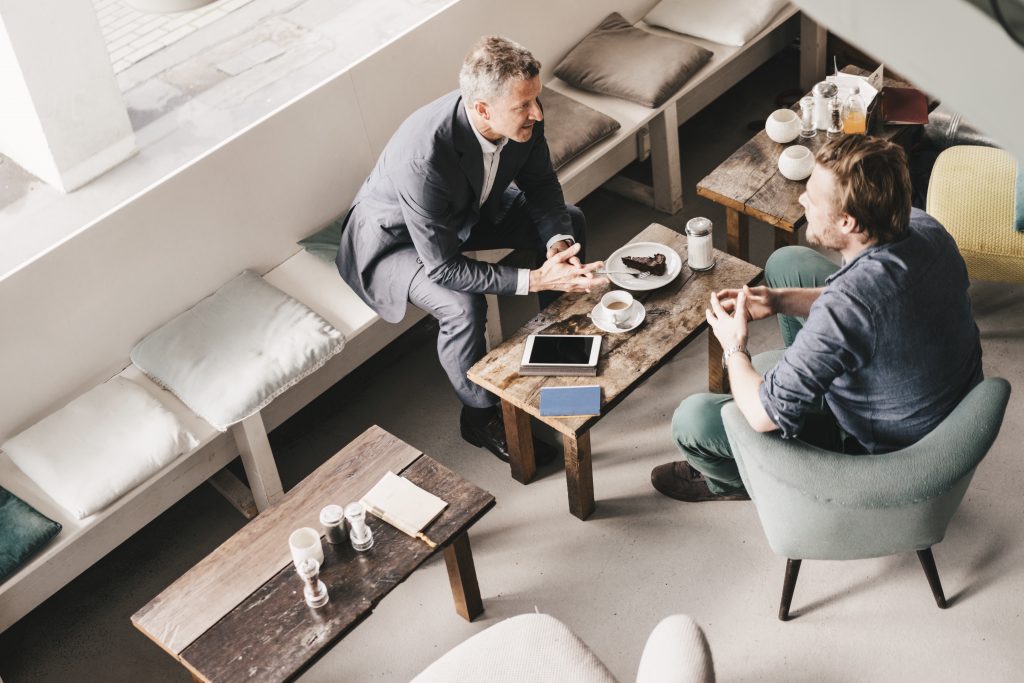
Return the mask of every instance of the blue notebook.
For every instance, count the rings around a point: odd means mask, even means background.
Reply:
[[[601,399],[601,389],[599,385],[583,386],[547,387],[541,388],[540,399],[540,415],[558,417],[600,415]]]

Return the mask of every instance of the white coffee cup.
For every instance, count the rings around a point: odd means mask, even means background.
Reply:
[[[632,295],[628,292],[623,290],[615,290],[607,293],[603,296],[600,302],[604,316],[609,319],[617,323],[623,323],[631,316],[634,299]]]
[[[304,527],[292,532],[289,537],[289,545],[293,561],[296,567],[307,558],[314,558],[322,567],[324,560],[324,555],[320,535],[314,528]]]

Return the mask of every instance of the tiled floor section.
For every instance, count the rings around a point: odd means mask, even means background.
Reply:
[[[115,73],[119,73],[146,57],[249,3],[254,0],[219,0],[192,11],[165,14],[144,12],[131,7],[123,0],[94,0],[94,5],[104,37],[106,41]]]

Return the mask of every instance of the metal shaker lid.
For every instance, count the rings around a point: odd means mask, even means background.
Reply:
[[[687,235],[698,236],[703,236],[711,233],[713,224],[707,217],[696,217],[691,219],[686,223],[685,230]]]
[[[816,84],[813,89],[815,95],[819,97],[830,98],[835,97],[838,93],[838,86],[831,82],[823,81]]]

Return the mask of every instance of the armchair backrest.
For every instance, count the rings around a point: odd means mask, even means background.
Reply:
[[[752,430],[734,403],[722,407],[723,421],[744,483],[756,506],[769,543],[775,553],[791,559],[859,559],[927,548],[940,541],[969,484],[978,463],[983,459],[998,434],[1010,393],[1009,383],[999,378],[984,380],[928,435],[907,448],[885,454],[853,456],[827,451],[794,439],[785,441],[775,433],[762,434]]]

